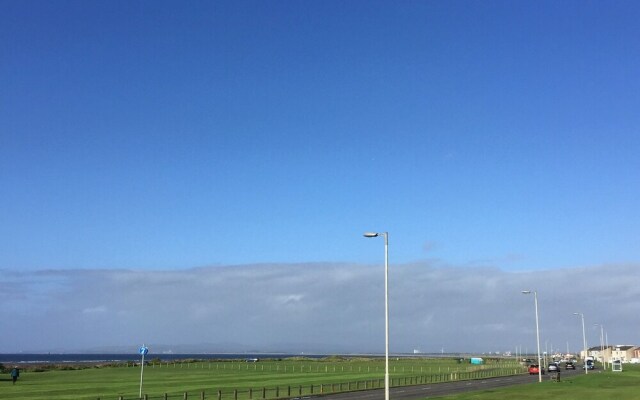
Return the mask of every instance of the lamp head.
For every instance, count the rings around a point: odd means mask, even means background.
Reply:
[[[370,238],[379,236],[379,233],[373,232],[366,232],[362,235],[365,237]]]
[[[522,291],[522,294],[529,294],[532,292],[529,290],[526,290]]]

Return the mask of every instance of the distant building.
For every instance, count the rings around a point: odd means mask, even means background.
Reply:
[[[632,362],[630,361],[637,356],[633,355],[638,348],[636,346],[628,345],[617,345],[613,347],[611,357],[612,360],[619,360],[623,363]]]
[[[608,363],[614,360],[619,360],[623,363],[627,363],[632,361],[632,359],[640,359],[640,347],[632,345],[616,345],[614,346],[610,345],[603,348],[599,346],[595,346],[588,349],[587,355],[592,357],[599,362],[606,362]],[[580,357],[584,359],[584,351],[580,351]]]
[[[611,358],[612,350],[612,346],[605,346],[603,349],[599,346],[593,346],[595,347],[588,348],[586,356],[589,357],[593,357],[596,361],[601,362],[610,362]],[[585,357],[584,351],[581,351],[580,355],[583,360]]]

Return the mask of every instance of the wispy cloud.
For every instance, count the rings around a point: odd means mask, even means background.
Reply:
[[[101,314],[107,312],[107,308],[104,306],[98,306],[96,307],[91,307],[83,309],[82,312],[84,314]]]
[[[382,352],[384,342],[384,276],[380,265],[316,264],[271,264],[213,267],[171,271],[125,270],[54,270],[14,273],[3,271],[0,280],[3,304],[0,316],[17,335],[0,343],[0,352],[12,352],[33,349],[80,349],[98,346],[137,345],[141,342],[171,344],[218,344],[218,351],[237,351],[246,349],[317,352]],[[640,306],[640,288],[633,284],[640,278],[640,268],[635,265],[616,265],[529,272],[509,272],[496,268],[445,267],[426,262],[390,266],[389,279],[391,351],[410,352],[415,348],[427,351],[503,351],[521,346],[533,349],[535,338],[533,299],[520,293],[524,289],[538,290],[542,340],[564,350],[567,342],[573,350],[581,347],[581,329],[573,312],[583,312],[588,323],[597,322],[611,328],[608,335],[611,343],[633,343],[637,341],[637,317]],[[590,342],[596,342],[596,333],[592,332]],[[222,349],[221,343],[235,343]]]

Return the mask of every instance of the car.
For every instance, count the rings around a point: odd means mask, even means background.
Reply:
[[[545,374],[545,372],[544,367],[540,368],[539,365],[535,364],[530,364],[532,365],[529,365],[528,371],[530,375],[539,374],[537,373]]]
[[[569,370],[570,369],[575,370],[576,368],[575,364],[572,362],[566,362],[565,366],[565,370]]]
[[[557,363],[550,363],[548,366],[548,371],[551,372],[559,372],[560,369],[559,368]]]

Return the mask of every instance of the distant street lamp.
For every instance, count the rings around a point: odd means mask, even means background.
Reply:
[[[370,238],[382,236],[384,237],[385,254],[385,322],[385,375],[384,379],[385,383],[385,400],[389,400],[389,318],[388,295],[388,232],[374,233],[376,232],[364,232],[364,237]]]
[[[588,369],[586,364],[587,350],[586,334],[585,333],[584,315],[583,313],[575,312],[572,314],[577,315],[581,315],[582,325],[583,345],[584,353],[583,359],[585,374],[588,374]]]
[[[600,342],[601,352],[600,352],[602,359],[602,363],[605,370],[606,370],[607,366],[605,361],[604,346],[604,340],[603,325],[597,323],[593,325],[595,326],[599,326],[600,328]]]
[[[535,312],[536,324],[536,332],[537,346],[538,368],[538,372],[539,382],[542,383],[542,371],[540,351],[539,325],[538,306],[537,291],[526,290],[521,292],[524,294],[529,294],[533,293],[534,295]]]

